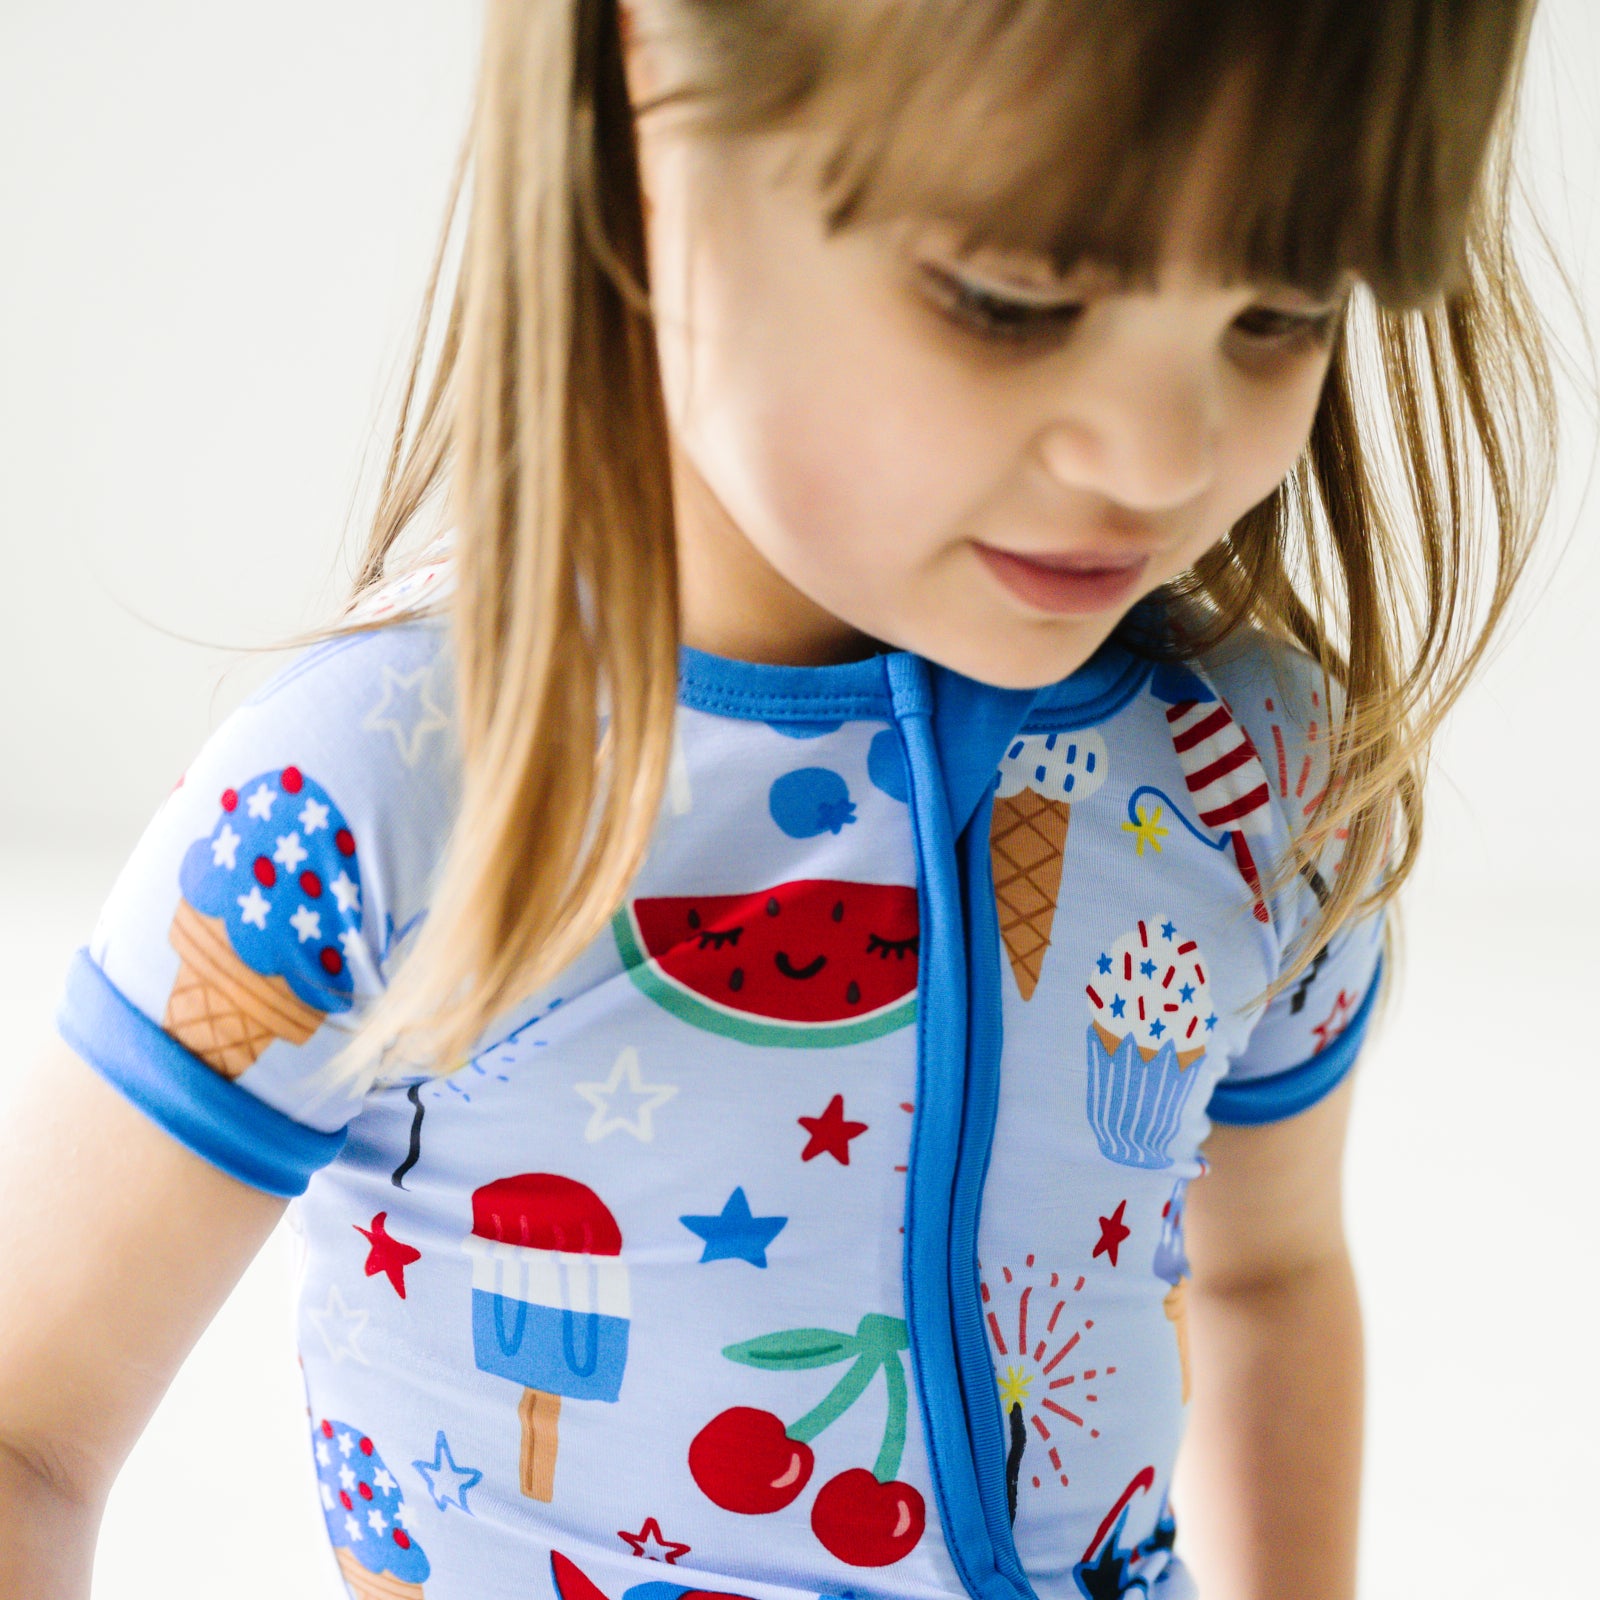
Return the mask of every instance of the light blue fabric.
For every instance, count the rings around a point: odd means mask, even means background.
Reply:
[[[1313,927],[1338,861],[1330,854],[1279,884],[1273,873],[1325,778],[1326,722],[1308,663],[1260,643],[1176,667],[1112,644],[1067,682],[1037,693],[994,690],[900,652],[818,669],[752,665],[683,651],[676,753],[652,849],[615,922],[553,982],[498,1017],[455,1071],[348,1080],[341,1049],[415,947],[460,799],[450,647],[439,619],[418,618],[305,653],[221,725],[148,825],[67,977],[58,1026],[75,1049],[173,1136],[244,1183],[294,1197],[309,1452],[332,1541],[347,1567],[421,1586],[427,1600],[671,1600],[692,1590],[783,1600],[839,1595],[1058,1600],[1117,1592],[1189,1596],[1166,1495],[1182,1425],[1183,1208],[1211,1123],[1270,1121],[1313,1105],[1350,1071],[1372,1012],[1382,922],[1348,925],[1264,1008],[1260,998]]]

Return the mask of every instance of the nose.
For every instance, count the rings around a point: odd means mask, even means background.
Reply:
[[[1074,374],[1037,442],[1044,468],[1065,488],[1096,493],[1132,512],[1155,513],[1180,508],[1208,490],[1216,474],[1219,428],[1215,400],[1202,373],[1187,371],[1174,359],[1117,359],[1109,349],[1105,358]]]

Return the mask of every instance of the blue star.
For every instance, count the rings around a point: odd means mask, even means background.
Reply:
[[[1213,1013],[1206,1018],[1205,1022],[1205,1026],[1208,1032],[1213,1030],[1218,1020],[1217,1015]]]
[[[1111,1003],[1110,1010],[1113,1017],[1118,1018],[1122,1018],[1125,1010],[1125,999],[1121,996],[1115,996]]]
[[[1099,973],[1103,975],[1111,973],[1112,968],[1112,961],[1108,953],[1102,953],[1098,959],[1097,965]]]
[[[1164,939],[1171,941],[1175,934],[1175,924],[1169,920],[1161,925],[1161,933]]]
[[[1147,958],[1140,966],[1140,973],[1146,977],[1153,977],[1155,970],[1155,964],[1152,960]]]
[[[1150,1024],[1150,1031],[1153,1038],[1160,1038],[1162,1034],[1166,1031],[1164,1023],[1158,1018]]]
[[[743,1187],[736,1187],[719,1215],[684,1215],[678,1220],[705,1241],[705,1248],[700,1259],[702,1264],[723,1259],[742,1260],[761,1268],[767,1267],[766,1248],[787,1223],[788,1218],[780,1216],[753,1217]]]
[[[454,1505],[471,1516],[471,1510],[466,1501],[467,1491],[478,1484],[483,1475],[481,1470],[460,1467],[454,1461],[443,1429],[437,1432],[435,1457],[431,1463],[421,1460],[412,1463],[441,1512]],[[435,1475],[451,1480],[443,1493],[435,1481]]]
[[[1192,985],[1185,984],[1180,987],[1180,1001],[1183,1003],[1188,1003],[1192,1001],[1194,993],[1194,989]]]

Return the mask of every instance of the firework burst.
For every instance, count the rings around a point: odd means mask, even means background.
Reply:
[[[1048,1477],[1063,1487],[1070,1483],[1063,1453],[1070,1439],[1100,1437],[1094,1419],[1099,1383],[1117,1372],[1114,1366],[1080,1366],[1084,1341],[1094,1328],[1093,1318],[1079,1318],[1069,1307],[1086,1282],[1082,1275],[1067,1283],[1058,1272],[1045,1272],[1030,1253],[1019,1270],[1002,1264],[994,1277],[985,1275],[979,1287],[996,1359],[997,1383],[1008,1427],[1007,1480],[1009,1510],[1014,1522],[1025,1454],[1031,1463],[1026,1481],[1041,1489]]]

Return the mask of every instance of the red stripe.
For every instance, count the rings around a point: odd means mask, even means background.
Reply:
[[[1187,785],[1192,794],[1250,762],[1256,758],[1256,752],[1247,739],[1220,756],[1209,764],[1186,777]]]
[[[1170,705],[1166,712],[1166,716],[1169,723],[1176,723],[1193,710],[1197,702],[1190,700]]]
[[[1266,806],[1269,800],[1268,784],[1262,783],[1245,795],[1224,806],[1211,810],[1201,812],[1201,821],[1209,826],[1226,826],[1232,822]]]
[[[1103,1008],[1104,1003],[1092,986],[1086,986],[1086,992],[1089,997],[1097,1008]]]
[[[1185,942],[1178,947],[1178,953],[1186,955],[1197,948],[1196,941],[1190,940]]]
[[[1176,972],[1175,965],[1169,967],[1162,981],[1162,988],[1169,987]]]
[[[1181,754],[1232,723],[1232,719],[1226,707],[1220,706],[1196,723],[1182,731],[1172,733],[1175,749]]]

